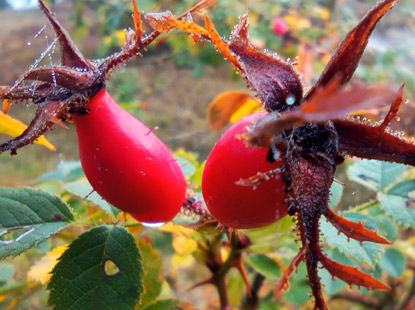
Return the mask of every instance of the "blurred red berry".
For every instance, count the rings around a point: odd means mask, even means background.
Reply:
[[[275,18],[273,22],[273,29],[274,33],[278,36],[282,36],[286,34],[288,31],[288,25],[284,18]]]

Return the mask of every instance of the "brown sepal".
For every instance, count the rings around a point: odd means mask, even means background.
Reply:
[[[339,78],[335,78],[323,88],[318,91],[311,99],[303,104],[299,109],[292,111],[287,111],[281,115],[275,114],[269,114],[256,121],[248,133],[248,142],[259,146],[268,147],[273,144],[272,137],[279,132],[291,129],[295,126],[312,122],[317,123],[321,123],[338,118],[343,117],[348,113],[364,109],[369,109],[377,107],[382,107],[390,103],[396,95],[394,92],[387,88],[381,87],[364,87],[357,85],[347,89],[337,88],[339,82]]]
[[[387,132],[381,132],[380,127],[377,127],[369,123],[363,123],[358,121],[342,119],[337,120],[332,120],[338,134],[339,140],[339,151],[350,156],[355,156],[368,159],[374,159],[405,164],[415,166],[415,145],[410,141],[404,139],[397,135]]]
[[[379,128],[381,132],[385,131],[386,128],[392,120],[397,114],[402,103],[403,103],[404,99],[403,94],[403,90],[405,86],[405,84],[403,84],[399,90],[397,95],[390,108],[388,112]]]
[[[138,6],[136,0],[132,0],[133,6],[133,18],[135,29],[135,34],[137,42],[141,43],[141,39],[144,33],[142,25],[142,20],[141,13],[138,8]]]
[[[327,208],[327,210],[324,214],[325,216],[336,229],[344,234],[348,237],[360,241],[360,242],[367,241],[384,244],[391,244],[391,242],[384,238],[380,236],[375,232],[365,228],[362,223],[356,223],[348,220],[341,216],[336,215],[331,209]]]
[[[355,28],[350,31],[338,46],[319,79],[306,95],[305,99],[311,98],[316,90],[324,86],[335,76],[339,74],[342,76],[340,86],[346,83],[350,80],[358,65],[368,42],[369,38],[377,23],[386,13],[390,9],[396,4],[397,0],[382,0],[366,14]]]
[[[56,123],[49,120],[52,114],[55,117],[59,117],[60,105],[58,102],[49,102],[40,107],[39,108],[34,119],[32,120],[30,124],[23,133],[15,138],[8,141],[4,143],[0,144],[0,154],[10,149],[14,155],[16,150],[34,141],[41,136],[51,127]]]
[[[289,280],[293,272],[304,259],[305,255],[305,249],[303,249],[299,251],[290,264],[279,281],[277,283],[274,288],[274,295],[277,296],[285,289],[288,289],[289,285]]]
[[[68,33],[62,26],[55,17],[55,14],[48,9],[43,0],[39,0],[39,5],[41,9],[49,20],[53,27],[60,44],[62,51],[62,65],[64,66],[76,68],[81,68],[89,70],[94,70],[94,66],[84,57],[75,45],[70,37]]]
[[[303,94],[303,86],[296,70],[292,65],[280,59],[276,56],[267,54],[256,50],[248,41],[248,28],[247,13],[240,18],[240,22],[233,30],[229,47],[232,52],[236,55],[238,66],[241,70],[244,77],[250,86],[260,98],[264,107],[269,111],[276,111],[281,112],[299,105],[301,102]]]
[[[369,289],[378,289],[389,290],[390,288],[389,286],[376,279],[370,275],[359,271],[357,267],[353,267],[341,264],[335,261],[334,261],[322,254],[319,259],[325,269],[333,276],[338,278],[351,285],[363,286]]]

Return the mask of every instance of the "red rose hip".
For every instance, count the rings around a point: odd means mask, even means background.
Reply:
[[[169,221],[178,213],[185,198],[187,185],[181,168],[164,143],[147,127],[137,119],[120,107],[111,97],[106,90],[102,89],[92,97],[88,105],[89,113],[85,115],[74,114],[75,125],[77,130],[81,162],[86,175],[93,188],[105,199],[118,208],[129,213],[139,221],[151,223]]]
[[[222,136],[214,147],[206,162],[202,180],[202,192],[207,206],[214,218],[227,227],[243,229],[266,226],[284,217],[288,211],[285,203],[286,195],[281,175],[259,184],[256,188],[243,186],[236,184],[238,180],[253,176],[260,172],[266,172],[278,168],[282,163],[278,160],[272,163],[266,160],[268,149],[245,145],[244,141],[236,136],[245,132],[247,126],[251,125],[253,121],[266,114],[258,113],[247,116],[230,127]]]

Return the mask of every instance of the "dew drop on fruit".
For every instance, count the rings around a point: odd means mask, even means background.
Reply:
[[[276,162],[279,159],[281,152],[277,149],[275,145],[272,145],[272,148],[273,158]]]
[[[288,105],[292,105],[294,104],[296,100],[294,99],[296,99],[294,95],[293,94],[289,94],[286,98],[286,104]]]
[[[141,224],[145,227],[150,228],[158,228],[163,226],[167,223],[166,222],[162,222],[150,223],[146,223],[142,222]]]

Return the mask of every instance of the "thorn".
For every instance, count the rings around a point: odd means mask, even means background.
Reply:
[[[91,194],[95,192],[95,189],[92,189],[85,197],[87,200]]]
[[[242,259],[241,255],[239,255],[231,262],[232,266],[237,268],[240,273],[242,277],[248,292],[249,296],[252,297],[252,290],[248,280],[247,273],[244,265]]]
[[[62,120],[59,119],[55,116],[49,115],[48,113],[48,120],[53,123],[66,130],[70,130],[69,129],[62,121]],[[46,111],[45,111],[46,113],[48,112]]]
[[[7,114],[9,110],[12,103],[11,99],[3,99],[3,113],[6,114]]]
[[[214,279],[213,277],[206,279],[199,282],[198,282],[187,289],[187,291],[190,291],[196,288],[209,284],[215,284]]]

